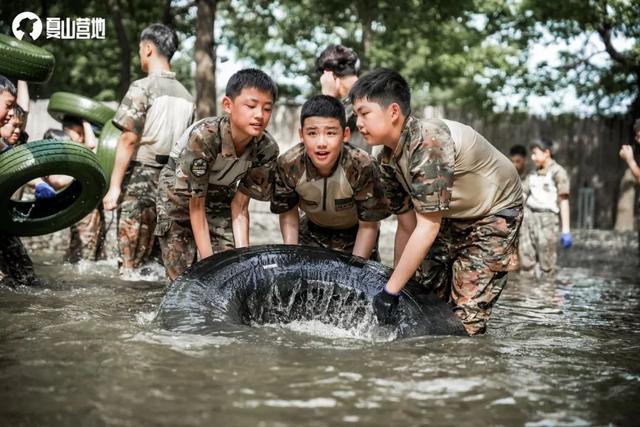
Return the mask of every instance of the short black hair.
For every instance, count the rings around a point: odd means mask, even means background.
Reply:
[[[153,43],[161,54],[169,60],[171,59],[178,47],[178,38],[176,32],[166,25],[155,23],[145,28],[140,35],[140,41],[149,41]]]
[[[336,76],[341,77],[353,75],[357,75],[359,70],[359,59],[356,53],[350,48],[340,45],[335,45],[331,44],[325,48],[316,61],[316,70],[320,75],[326,70],[333,72]]]
[[[640,118],[639,118],[635,120],[633,127],[634,133],[636,133],[640,131]]]
[[[338,120],[343,131],[347,127],[345,109],[341,102],[337,99],[333,97],[325,95],[316,95],[305,102],[302,107],[300,119],[300,123],[301,127],[304,127],[304,121],[310,117],[317,117],[334,118]]]
[[[7,78],[1,75],[0,76],[0,94],[6,91],[8,92],[15,97],[16,95],[17,97],[17,91],[15,85]]]
[[[530,144],[530,148],[533,149],[533,148],[537,148],[543,151],[548,150],[553,154],[553,143],[550,139],[545,137],[538,138],[540,139],[535,140]]]
[[[519,156],[526,157],[527,153],[527,150],[525,146],[518,144],[511,146],[509,153],[510,156]]]
[[[277,97],[277,88],[275,83],[267,74],[260,70],[251,68],[238,71],[231,76],[226,86],[225,95],[230,98],[233,99],[239,95],[246,88],[254,88],[258,90],[271,93],[274,103]]]
[[[62,122],[63,128],[66,128],[74,126],[81,126],[82,128],[83,124],[82,119],[76,116],[69,115],[65,115],[64,117],[63,115]]]
[[[411,112],[411,95],[409,86],[406,80],[397,72],[389,69],[380,68],[370,72],[359,78],[350,91],[349,96],[352,103],[358,99],[366,99],[386,107],[393,103],[397,103],[399,105],[403,115],[408,116]]]
[[[13,119],[19,120],[20,121],[24,123],[26,120],[27,114],[28,114],[20,105],[16,104],[13,107]]]

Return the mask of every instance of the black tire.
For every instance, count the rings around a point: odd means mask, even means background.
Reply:
[[[46,50],[28,42],[19,40],[7,35],[0,34],[0,74],[13,79],[42,83],[47,81],[52,74],[55,64],[55,56]]]
[[[0,155],[0,230],[16,236],[35,236],[51,233],[65,228],[77,222],[98,206],[106,190],[106,181],[95,154],[84,146],[70,141],[52,140],[33,141],[19,146]],[[33,179],[54,174],[68,175],[75,178],[71,185],[60,191],[54,198],[40,201],[14,201],[10,198],[21,186]]]
[[[110,181],[110,177],[114,166],[117,144],[122,133],[122,131],[115,126],[110,120],[102,129],[97,147],[96,154],[100,165],[108,182]]]
[[[156,319],[163,328],[187,332],[206,333],[230,326],[272,323],[286,323],[296,320],[317,320],[348,328],[365,323],[375,323],[370,301],[385,285],[392,271],[381,264],[356,258],[346,254],[322,248],[285,245],[269,245],[223,252],[195,264],[178,278],[170,287],[161,304]],[[416,282],[411,281],[401,293],[396,322],[390,325],[397,337],[409,337],[423,335],[467,335],[461,322],[449,306]],[[317,312],[315,307],[323,307]]]
[[[99,102],[81,95],[65,92],[56,92],[50,97],[47,109],[49,114],[57,120],[61,122],[65,115],[69,115],[81,118],[98,125],[104,125],[114,117],[116,111]]]

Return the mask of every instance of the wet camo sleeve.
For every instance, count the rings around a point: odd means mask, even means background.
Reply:
[[[267,201],[271,200],[274,175],[276,167],[276,163],[279,153],[277,143],[265,138],[259,143],[257,152],[252,161],[252,166],[241,180],[239,184],[238,190],[256,200]]]
[[[299,204],[299,195],[296,191],[293,185],[289,183],[287,171],[292,172],[291,169],[296,167],[296,164],[287,163],[287,152],[278,158],[277,165],[274,176],[273,193],[270,208],[272,213],[279,214],[287,212]]]
[[[390,212],[397,215],[402,214],[412,209],[413,209],[413,204],[410,196],[398,180],[394,166],[385,160],[382,155],[379,158],[379,167],[381,186],[384,192],[385,197],[387,200]]]
[[[193,128],[186,144],[180,155],[176,167],[176,192],[196,197],[203,197],[207,194],[210,168],[216,157],[212,151],[211,142],[213,141],[216,128],[214,123],[204,122]]]
[[[560,166],[559,165],[554,174],[554,181],[556,185],[558,195],[570,195],[570,180],[567,173],[566,169]]]
[[[374,222],[382,220],[390,215],[389,204],[385,197],[381,179],[380,172],[377,162],[363,152],[354,152],[352,168],[353,171],[355,184],[353,188],[358,215],[358,219],[362,221]]]
[[[135,133],[139,136],[142,135],[144,128],[149,99],[146,90],[137,82],[132,83],[120,104],[112,121],[114,125],[122,130],[130,131]]]
[[[412,143],[409,163],[411,182],[410,181],[412,201],[417,212],[425,213],[441,211],[449,209],[452,192],[454,167],[454,144],[449,129],[443,121],[439,120],[424,121],[423,138]]]

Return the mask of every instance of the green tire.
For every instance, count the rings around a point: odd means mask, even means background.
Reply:
[[[110,178],[113,168],[115,162],[116,150],[119,139],[122,133],[122,131],[115,126],[112,122],[109,122],[102,128],[97,148],[96,153],[100,165],[106,178],[107,182],[110,182]]]
[[[55,58],[52,53],[29,42],[18,40],[8,35],[0,34],[0,74],[5,76],[5,77],[33,82],[46,82],[52,74],[55,64]]]
[[[106,190],[106,180],[95,154],[84,146],[70,141],[52,140],[40,140],[21,145],[0,155],[0,231],[17,236],[34,236],[48,234],[68,227],[77,222],[98,206]],[[12,194],[23,185],[36,178],[55,174],[73,176],[75,180],[51,199],[30,201],[11,201]]]
[[[49,114],[57,120],[61,122],[65,115],[69,115],[81,118],[98,125],[104,125],[114,117],[115,111],[100,102],[94,100],[83,96],[66,92],[55,92],[50,98],[47,110]]]

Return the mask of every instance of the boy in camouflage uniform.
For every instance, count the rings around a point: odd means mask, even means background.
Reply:
[[[18,285],[36,285],[40,284],[39,280],[35,276],[33,264],[26,250],[18,237],[0,231],[0,282],[6,283],[13,286]],[[0,127],[8,123],[12,116],[17,94],[15,86],[5,77],[0,74]],[[11,145],[2,142],[0,145],[0,154],[11,149]]]
[[[405,80],[393,70],[378,69],[360,78],[349,93],[358,117],[357,123],[361,133],[370,145],[384,145],[380,160],[385,191],[392,211],[398,215],[398,228],[395,241],[395,270],[385,287],[374,297],[373,304],[378,319],[383,323],[395,318],[400,291],[422,265],[421,281],[435,291],[438,296],[451,304],[470,335],[484,333],[493,306],[505,285],[507,272],[516,268],[518,231],[522,216],[522,191],[518,174],[509,160],[471,127],[453,121],[436,119],[420,120],[410,115],[410,90]]]
[[[525,190],[525,213],[520,235],[519,252],[522,272],[526,274],[532,273],[539,277],[552,278],[555,273],[557,257],[557,246],[559,241],[564,248],[569,249],[573,243],[570,231],[569,202],[570,181],[566,170],[552,159],[552,142],[542,138],[531,145],[531,158],[537,169],[528,175],[523,186]],[[558,219],[560,213],[560,225]]]
[[[317,95],[302,106],[300,136],[303,142],[296,145],[279,157],[271,208],[272,212],[280,215],[280,225],[285,244],[302,244],[328,248],[350,253],[368,259],[380,260],[377,248],[380,221],[389,215],[388,208],[379,179],[379,173],[375,161],[365,152],[342,142],[349,139],[350,130],[346,125],[344,109],[340,101],[331,96]],[[299,209],[304,212],[299,219]]]
[[[192,122],[194,111],[193,98],[171,71],[170,60],[177,48],[178,42],[177,36],[173,30],[161,24],[153,24],[141,32],[139,53],[142,71],[148,73],[147,77],[133,82],[115,114],[113,123],[123,131],[119,141],[109,189],[103,200],[104,209],[109,210],[117,208],[117,224],[119,263],[122,272],[142,266],[149,258],[153,249],[156,220],[156,195],[161,168],[167,163],[172,145]]]
[[[172,148],[168,164],[162,170],[158,192],[158,222],[155,232],[159,239],[164,265],[169,277],[172,281],[195,261],[198,253],[200,260],[220,251],[249,246],[249,198],[266,201],[271,198],[273,173],[278,153],[278,145],[265,130],[270,120],[274,101],[277,93],[275,83],[263,72],[253,69],[246,69],[238,72],[229,79],[222,105],[226,115],[202,119],[189,128]]]
[[[320,76],[321,90],[323,95],[327,95],[340,99],[344,107],[348,126],[350,130],[349,144],[366,152],[371,154],[371,148],[360,134],[356,126],[356,117],[354,113],[352,104],[348,96],[349,91],[358,78],[359,60],[357,54],[351,49],[341,45],[328,45],[316,60],[316,70]]]

